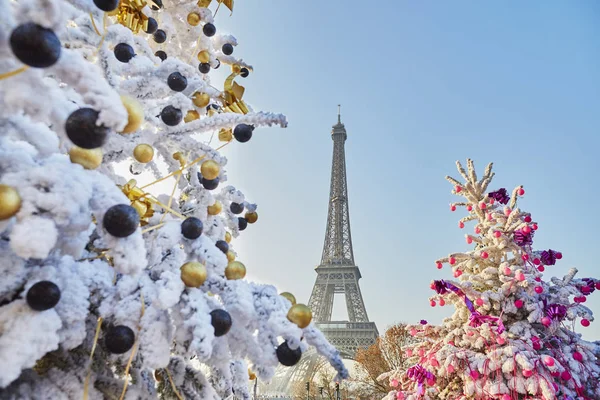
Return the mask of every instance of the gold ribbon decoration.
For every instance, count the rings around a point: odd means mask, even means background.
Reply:
[[[145,6],[149,5],[147,0],[121,0],[119,6],[116,11],[118,22],[131,30],[137,34],[142,28],[145,32],[148,27],[148,17],[141,11]]]
[[[249,111],[246,105],[242,99],[245,89],[244,87],[236,83],[234,80],[240,73],[241,68],[237,65],[232,65],[232,72],[224,82],[224,93],[222,98],[223,104],[223,109],[226,111],[242,114],[247,114]]]
[[[221,4],[225,5],[232,13],[233,11],[233,6],[234,0],[217,0],[218,3]],[[202,8],[207,8],[211,4],[212,0],[198,0],[197,5]]]
[[[154,212],[153,206],[152,202],[147,193],[146,193],[141,189],[137,187],[137,181],[132,178],[129,182],[121,187],[122,192],[126,195],[131,202],[131,206],[136,209],[136,210],[140,216],[140,225],[144,226],[148,224],[148,220],[153,216]]]

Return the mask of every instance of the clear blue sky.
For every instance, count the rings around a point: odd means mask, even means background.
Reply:
[[[448,211],[448,203],[454,199],[444,175],[456,175],[454,161],[472,157],[481,171],[492,160],[497,174],[493,189],[524,184],[527,194],[521,205],[541,223],[535,243],[539,249],[551,248],[563,251],[564,259],[547,273],[562,276],[572,265],[580,269],[580,277],[599,276],[598,249],[600,147],[600,4],[596,1],[396,1],[362,2],[342,0],[314,1],[262,1],[238,0],[232,18],[225,13],[217,17],[217,28],[231,31],[241,42],[235,51],[256,67],[256,72],[241,83],[246,87],[245,100],[260,109],[286,113],[290,121],[288,129],[259,129],[249,143],[227,148],[229,179],[259,205],[259,223],[250,226],[234,244],[252,279],[275,284],[307,303],[316,275],[313,270],[320,260],[327,212],[332,144],[329,131],[336,120],[337,103],[342,103],[342,118],[349,133],[346,145],[351,224],[356,261],[362,272],[361,286],[369,315],[381,330],[398,321],[416,322],[423,318],[437,324],[451,309],[429,308],[429,281],[451,277],[448,269],[437,271],[433,260],[454,251],[467,250],[463,234],[457,227],[458,214]],[[585,330],[590,338],[600,339],[600,319]],[[600,316],[600,292],[590,296],[589,304]],[[346,312],[338,307],[333,314],[343,318]]]

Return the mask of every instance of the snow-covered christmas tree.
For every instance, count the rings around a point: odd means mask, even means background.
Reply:
[[[475,234],[465,234],[467,243],[474,246],[473,251],[452,254],[435,262],[440,270],[446,262],[451,266],[455,280],[434,280],[430,287],[437,293],[430,298],[431,306],[451,304],[456,307],[456,312],[439,326],[431,326],[425,320],[406,329],[421,341],[405,348],[414,365],[407,370],[390,371],[379,378],[388,379],[394,390],[388,394],[387,399],[499,399],[503,400],[532,399],[600,399],[599,345],[583,340],[580,333],[575,332],[575,324],[586,328],[593,319],[592,312],[582,304],[591,293],[600,288],[600,281],[591,278],[575,279],[577,270],[572,268],[564,278],[543,279],[543,272],[562,258],[562,253],[551,249],[538,251],[532,249],[533,238],[538,226],[530,213],[517,208],[517,199],[525,194],[523,186],[516,187],[510,195],[505,188],[487,191],[493,177],[492,164],[488,165],[482,178],[478,181],[472,160],[468,160],[467,170],[457,161],[457,167],[465,183],[450,177],[445,178],[454,186],[452,193],[464,197],[464,201],[451,204],[451,212],[463,206],[468,214],[457,223],[461,229],[472,221]]]
[[[244,88],[235,81],[252,75],[252,67],[233,54],[237,39],[219,31],[214,17],[217,10],[233,9],[233,0],[201,1],[157,0],[0,0],[0,341],[0,399],[149,399],[153,398],[220,399],[234,394],[247,399],[249,376],[269,381],[278,365],[295,365],[309,344],[316,347],[338,371],[338,380],[348,376],[338,352],[311,323],[311,311],[288,294],[279,295],[274,287],[245,281],[246,267],[237,259],[232,240],[258,219],[256,207],[232,186],[226,185],[225,158],[217,150],[228,145],[241,145],[251,139],[255,127],[287,124],[284,115],[256,112],[243,100]],[[232,69],[221,90],[211,85],[209,74],[218,67]],[[161,184],[170,187],[165,195],[155,190]]]

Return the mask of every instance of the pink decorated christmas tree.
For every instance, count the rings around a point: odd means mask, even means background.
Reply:
[[[457,223],[461,229],[473,224],[474,234],[465,235],[467,243],[473,245],[473,250],[463,253],[454,253],[435,261],[440,270],[447,264],[452,269],[454,280],[433,280],[430,288],[436,293],[430,298],[431,306],[450,304],[457,310],[439,326],[432,326],[425,321],[408,327],[412,335],[421,340],[405,349],[414,364],[407,370],[390,371],[379,378],[388,380],[394,389],[385,399],[393,399],[486,399],[543,399],[600,399],[600,345],[583,340],[574,327],[587,328],[593,319],[592,312],[583,304],[588,296],[600,287],[600,281],[592,278],[575,279],[577,271],[573,267],[564,278],[544,280],[544,271],[562,258],[562,253],[551,249],[533,250],[533,239],[538,226],[531,214],[517,207],[517,199],[525,194],[523,187],[518,185],[510,194],[503,188],[488,190],[493,177],[492,164],[488,165],[482,178],[478,181],[472,160],[467,160],[467,170],[457,161],[457,167],[465,183],[450,177],[446,178],[454,187],[452,193],[465,199],[450,205],[452,212],[462,207],[468,214]]]

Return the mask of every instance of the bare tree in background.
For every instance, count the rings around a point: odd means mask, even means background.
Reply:
[[[352,381],[356,382],[360,388],[360,398],[366,398],[373,396],[380,398],[386,395],[391,389],[386,381],[380,382],[376,380],[380,375],[391,370],[399,368],[409,368],[406,364],[406,354],[402,351],[402,347],[411,343],[415,340],[406,330],[406,324],[399,323],[388,328],[383,335],[378,338],[376,343],[369,347],[357,351],[356,358],[356,363],[354,374],[352,374]]]

